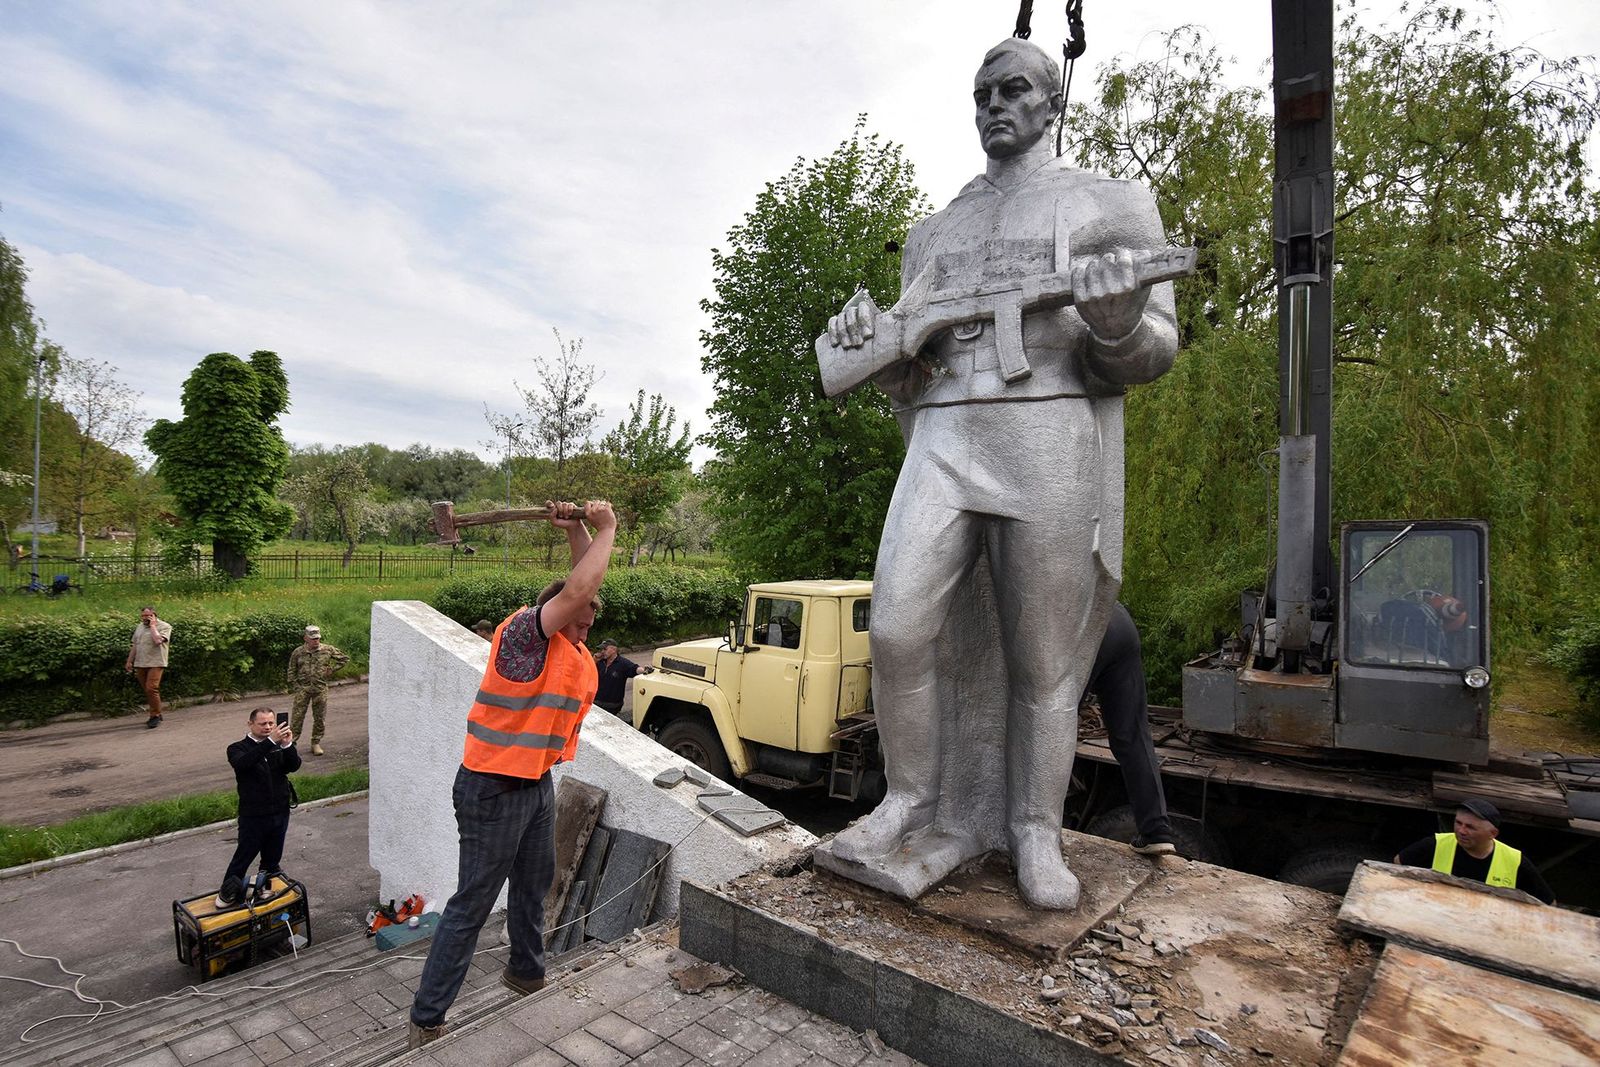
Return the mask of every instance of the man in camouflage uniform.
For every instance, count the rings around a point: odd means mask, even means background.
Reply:
[[[305,627],[302,646],[295,648],[290,656],[287,674],[288,684],[294,698],[291,727],[294,734],[299,736],[309,706],[313,719],[311,751],[313,755],[323,755],[322,740],[326,717],[326,697],[329,678],[349,662],[349,656],[334,646],[322,644],[320,628],[314,625]]]

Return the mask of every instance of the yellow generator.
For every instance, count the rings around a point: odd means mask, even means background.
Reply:
[[[295,950],[309,943],[311,937],[307,890],[302,883],[279,875],[272,878],[266,894],[230,907],[218,907],[215,893],[173,902],[173,921],[177,955],[180,962],[197,968],[202,983],[231,969],[242,969],[281,954],[295,936],[302,940],[291,942]]]

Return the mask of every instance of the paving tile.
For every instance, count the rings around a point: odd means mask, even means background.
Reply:
[[[751,1059],[751,1051],[726,1038],[721,1037],[697,1023],[691,1023],[672,1037],[672,1043],[713,1067],[734,1067]]]
[[[760,1052],[773,1042],[778,1035],[756,1022],[731,1009],[731,1004],[713,1010],[700,1020],[700,1024],[720,1036],[731,1040],[752,1052]]]
[[[317,1047],[320,1043],[315,1034],[302,1023],[297,1023],[276,1031],[278,1037],[296,1053],[306,1051]]]
[[[227,1023],[172,1042],[169,1046],[179,1062],[187,1067],[244,1044],[238,1034]]]
[[[334,1024],[348,1020],[359,1020],[367,1017],[363,1009],[357,1004],[347,999],[334,1000],[330,997],[324,1003],[322,1012],[302,1019],[309,1028],[318,1033],[322,1033],[324,1029],[334,1029]]]
[[[380,969],[397,981],[408,981],[419,977],[425,962],[425,957],[399,957],[388,962]]]
[[[918,1061],[903,1053],[893,1049],[886,1048],[882,1054],[870,1055],[862,1061],[860,1067],[918,1067]]]
[[[585,1030],[614,1048],[635,1058],[662,1041],[661,1037],[614,1013],[608,1013],[587,1024]]]
[[[578,1030],[550,1043],[550,1047],[578,1067],[623,1067],[631,1061],[631,1057],[584,1030]]]
[[[294,1051],[274,1033],[268,1033],[250,1042],[247,1047],[253,1052],[262,1065],[271,1065],[292,1055]]]
[[[195,1067],[259,1067],[260,1061],[247,1045],[241,1044],[199,1062]]]
[[[715,1008],[706,1004],[696,997],[686,996],[663,1010],[640,1021],[640,1025],[663,1037],[670,1038],[685,1027],[703,1017]]]
[[[532,1055],[517,1061],[514,1067],[572,1067],[571,1062],[548,1047],[540,1049]]]
[[[758,987],[751,987],[728,1004],[728,1008],[752,1019],[758,1019],[785,1002],[773,994]]]
[[[439,1067],[503,1067],[528,1057],[541,1049],[543,1044],[505,1018],[501,1018],[484,1027],[476,1028],[440,1044],[432,1054]]]
[[[857,1036],[853,1031],[818,1017],[812,1017],[793,1029],[788,1036],[798,1044],[809,1049],[839,1067],[855,1067],[866,1055],[866,1050]]]
[[[640,1023],[684,999],[684,995],[669,986],[658,986],[615,1008],[616,1014],[636,1023]]]
[[[797,1026],[811,1018],[811,1013],[793,1003],[774,997],[774,1006],[766,1013],[757,1017],[757,1021],[766,1028],[776,1033],[785,1034],[791,1031]]]
[[[145,1052],[132,1060],[124,1061],[122,1067],[179,1067],[180,1062],[176,1056],[166,1045],[159,1045]]]
[[[394,986],[379,991],[378,996],[398,1010],[409,1011],[414,999],[414,990],[403,986]]]
[[[693,1058],[689,1053],[668,1041],[663,1041],[633,1061],[633,1067],[679,1067],[690,1062]]]
[[[241,1040],[247,1043],[299,1022],[299,1018],[282,1003],[272,1003],[251,1010],[250,1014],[242,1016],[232,1021],[233,1028]]]
[[[607,1006],[590,998],[575,999],[569,989],[558,989],[548,995],[525,999],[506,1018],[545,1044],[552,1044],[561,1037],[578,1030],[608,1011]]]
[[[761,1067],[797,1067],[810,1061],[821,1061],[811,1050],[799,1045],[785,1037],[777,1039],[763,1050],[758,1058]]]

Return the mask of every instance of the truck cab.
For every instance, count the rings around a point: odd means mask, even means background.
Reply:
[[[828,784],[832,793],[850,797],[874,792],[882,778],[875,765],[875,733],[871,716],[869,627],[871,610],[870,581],[788,581],[749,585],[741,614],[722,637],[685,642],[656,650],[653,672],[635,678],[633,697],[635,726],[685,758],[725,780],[741,779],[777,788]]]

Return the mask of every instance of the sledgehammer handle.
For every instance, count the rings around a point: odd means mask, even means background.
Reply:
[[[551,508],[536,507],[463,514],[454,516],[454,523],[457,527],[507,522],[537,520],[547,520],[555,514]],[[577,505],[570,514],[569,518],[587,519],[585,508]]]

